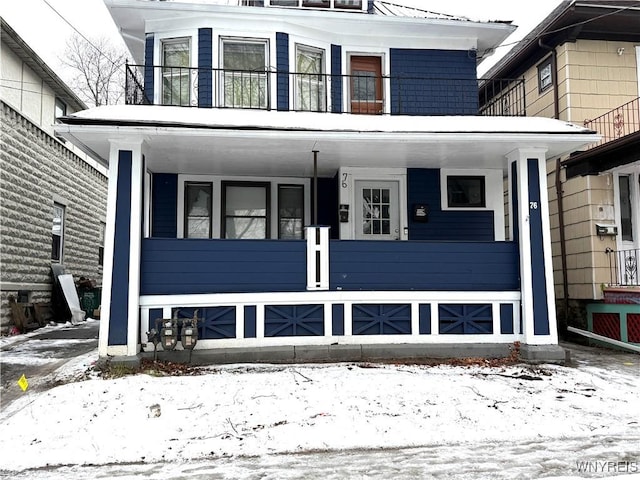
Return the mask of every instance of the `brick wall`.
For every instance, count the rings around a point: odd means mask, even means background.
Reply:
[[[100,226],[106,216],[107,178],[68,149],[59,141],[46,133],[3,102],[0,105],[2,130],[0,138],[0,275],[2,283],[0,329],[5,332],[11,322],[7,300],[8,295],[17,293],[17,285],[32,292],[32,301],[48,301],[50,297],[51,275],[52,214],[54,201],[65,203],[63,266],[77,280],[81,275],[101,282],[102,267],[98,265],[98,252],[100,244]]]

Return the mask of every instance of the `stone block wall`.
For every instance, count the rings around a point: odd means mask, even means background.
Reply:
[[[103,243],[102,223],[106,220],[107,177],[72,152],[59,140],[51,136],[2,101],[0,123],[2,127],[0,138],[0,311],[0,331],[6,332],[12,323],[7,300],[8,295],[16,295],[18,290],[30,290],[30,301],[49,301],[51,294],[51,259],[53,208],[54,202],[65,205],[63,257],[62,262],[67,273],[72,274],[75,280],[83,276],[101,283],[102,267],[99,263],[99,250]]]

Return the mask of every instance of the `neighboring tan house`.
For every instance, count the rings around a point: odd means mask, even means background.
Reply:
[[[59,263],[77,280],[82,276],[100,283],[102,275],[102,253],[106,213],[107,171],[104,164],[90,158],[70,143],[56,136],[53,127],[57,118],[87,108],[84,104],[3,19],[1,29],[0,122],[2,126],[0,145],[0,231],[1,329],[6,333],[12,322],[8,301],[9,295],[26,303],[50,302],[53,283],[51,268],[53,263]]]
[[[585,327],[585,306],[603,299],[606,288],[626,287],[627,303],[637,303],[638,263],[640,239],[640,2],[574,0],[563,2],[505,57],[488,72],[487,78],[525,78],[527,115],[555,118],[595,130],[602,135],[602,140],[584,152],[549,160],[547,166],[552,234],[554,275],[559,318],[574,326]],[[640,341],[640,305],[629,309],[638,325],[633,327],[636,344]]]
[[[548,157],[569,153],[599,138],[587,129],[551,119],[479,116],[477,58],[501,43],[514,29],[509,24],[423,16],[385,2],[342,0],[164,1],[104,0],[137,64],[127,66],[127,105],[100,107],[65,116],[55,132],[109,161],[110,178],[99,356],[152,356],[158,329],[164,333],[162,345],[172,347],[198,310],[198,335],[195,355],[219,361],[352,360],[383,357],[507,355],[517,341],[526,359],[565,361],[557,340],[544,168]]]

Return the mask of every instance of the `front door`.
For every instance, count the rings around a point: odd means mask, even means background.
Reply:
[[[396,240],[400,239],[399,228],[399,187],[397,181],[355,181],[356,193],[356,211],[355,217],[356,239],[381,240]]]
[[[616,221],[618,228],[617,247],[619,251],[618,257],[619,283],[630,285],[638,284],[639,278],[638,268],[640,264],[640,213],[640,173],[636,167],[616,174],[616,190],[617,196]]]
[[[350,93],[351,103],[351,113],[366,114],[383,114],[383,97],[382,78],[381,57],[373,56],[350,56],[351,89]]]

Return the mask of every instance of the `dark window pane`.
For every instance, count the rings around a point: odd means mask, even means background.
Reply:
[[[485,179],[481,176],[447,176],[447,194],[449,207],[486,207],[485,196]]]
[[[630,176],[620,176],[619,179],[620,201],[621,231],[621,237],[623,241],[633,241],[632,209]]]
[[[211,238],[212,202],[212,185],[209,183],[185,183],[185,229],[184,236],[187,238]]]

